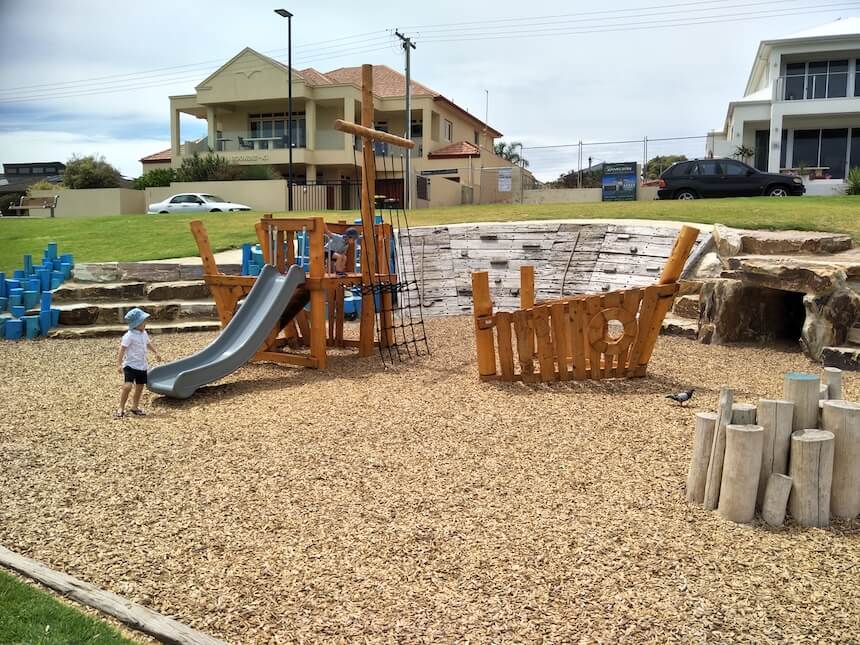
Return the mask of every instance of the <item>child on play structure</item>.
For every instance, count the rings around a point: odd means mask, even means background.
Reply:
[[[324,249],[328,256],[330,265],[334,264],[334,270],[339,276],[345,273],[347,259],[348,243],[350,239],[358,241],[359,233],[355,228],[351,227],[346,230],[342,236],[332,232],[326,227],[325,236],[327,239]]]
[[[134,388],[132,400],[132,406],[128,411],[135,415],[144,416],[145,412],[140,408],[140,400],[144,386],[147,382],[147,350],[151,350],[160,362],[161,357],[156,349],[149,340],[149,336],[145,330],[148,313],[136,307],[126,313],[124,319],[128,325],[128,331],[123,335],[117,361],[117,369],[124,377],[119,406],[115,413],[115,418],[121,418],[125,416],[125,407],[130,391]]]

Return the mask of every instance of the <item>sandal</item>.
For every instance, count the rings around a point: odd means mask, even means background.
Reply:
[[[117,409],[114,413],[114,418],[122,418],[126,415],[125,414],[123,410]]]
[[[128,411],[137,416],[145,416],[147,415],[145,411],[139,408],[133,408]]]

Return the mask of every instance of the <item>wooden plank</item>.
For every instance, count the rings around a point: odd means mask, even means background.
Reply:
[[[291,266],[296,264],[295,232],[291,231],[286,231],[286,240],[287,266]]]
[[[618,359],[618,355],[612,351],[603,352],[604,367],[603,378],[612,378],[614,375],[616,363]],[[601,303],[603,309],[608,309],[621,308],[623,292],[618,291],[608,293],[602,298]]]
[[[505,312],[501,312],[495,315],[495,323],[497,338],[499,361],[502,380],[509,381],[513,380],[514,370],[512,333],[511,325],[513,321],[511,313]]]
[[[319,369],[325,369],[326,363],[325,295],[323,290],[316,289],[310,291],[310,347],[311,355],[318,363]],[[314,230],[309,235],[310,242],[309,273],[312,278],[322,278],[324,274],[324,240],[323,236],[324,226],[322,218],[314,218],[318,220],[315,224]]]
[[[601,301],[603,296],[596,295],[588,297],[585,301],[585,331],[584,338],[586,346],[586,350],[589,355],[589,378],[596,380],[600,380],[602,376],[601,353],[593,348],[589,340],[590,330],[596,325],[603,326],[601,318],[596,315],[603,309]]]
[[[550,331],[550,323],[549,319],[550,309],[547,307],[538,307],[532,310],[533,317],[532,317],[537,344],[537,350],[541,381],[546,382],[555,380],[555,369],[554,358],[555,354]]]
[[[534,372],[533,361],[534,353],[532,349],[533,343],[533,333],[530,320],[531,316],[528,310],[519,310],[513,313],[514,327],[517,339],[517,351],[521,374],[523,381],[528,382],[533,382],[537,380]]]
[[[224,642],[172,619],[110,592],[100,589],[79,579],[51,569],[43,563],[15,553],[0,546],[0,563],[7,567],[41,583],[67,597],[89,607],[94,608],[119,620],[132,628],[150,635],[163,642],[187,645],[223,645]]]
[[[285,238],[285,231],[278,229],[276,235],[276,250],[275,254],[276,260],[276,267],[281,274],[286,272]]]
[[[312,356],[282,352],[261,351],[256,353],[253,359],[255,361],[267,361],[286,364],[289,364],[312,369],[322,369],[318,360]]]
[[[632,318],[636,317],[643,294],[643,290],[639,289],[631,289],[622,293],[622,299],[621,308],[629,314]],[[618,360],[615,369],[614,377],[621,378],[626,377],[629,366],[628,358],[635,342],[635,337],[630,345],[618,355]],[[638,324],[637,326],[637,337],[638,335]]]
[[[385,132],[380,131],[369,127],[362,126],[340,119],[336,119],[334,123],[334,129],[343,132],[363,137],[365,140],[370,140],[386,142],[401,147],[411,149],[416,145],[413,141]],[[363,117],[362,123],[366,122]]]
[[[334,333],[335,346],[339,347],[343,347],[344,335],[345,313],[345,288],[343,285],[339,285],[335,290],[336,305],[335,326],[335,335]]]
[[[668,260],[659,279],[658,284],[668,284],[676,282],[680,277],[685,265],[687,259],[700,233],[699,229],[685,225],[681,228]]]
[[[371,145],[365,139],[362,148],[361,212],[362,226],[362,235],[373,235],[374,225],[375,156]],[[374,346],[375,302],[374,295],[366,289],[362,296],[362,307],[360,317],[360,337],[361,343],[359,355],[363,357],[372,355]],[[361,126],[372,129],[374,116],[373,87],[373,67],[365,64],[362,68],[362,89]],[[374,256],[374,239],[362,239],[361,248],[361,264],[364,285],[370,285],[374,274],[378,272]]]
[[[568,342],[568,314],[564,304],[559,303],[550,306],[552,337],[558,369],[559,380],[565,381],[570,379],[571,374],[568,368],[568,357],[570,349]]]
[[[529,309],[535,306],[534,266],[530,265],[525,265],[520,267],[520,309]],[[531,344],[530,348],[533,356],[535,355],[535,348],[536,337],[534,333],[534,329],[532,329],[532,333],[530,334]]]
[[[205,226],[201,220],[193,220],[190,224],[191,231],[196,243],[203,266],[204,274],[216,275],[220,273],[212,251],[211,246]]]
[[[574,373],[575,380],[585,380],[588,376],[586,354],[585,311],[586,307],[584,299],[573,300],[569,304],[569,315],[571,332],[569,336],[571,345],[571,355],[573,363]]]
[[[496,367],[493,329],[482,327],[482,320],[493,317],[493,303],[490,295],[488,274],[484,272],[477,272],[472,274],[473,312],[473,319],[475,326],[475,334],[479,376],[486,376],[496,374]]]
[[[673,305],[674,299],[674,293],[671,295],[660,295],[657,300],[643,344],[641,352],[638,359],[640,365],[647,366],[651,356],[662,326],[663,321],[666,315]],[[672,285],[677,290],[679,287],[676,282]]]
[[[639,307],[637,336],[630,353],[628,360],[628,365],[627,376],[639,376],[640,357],[642,353],[646,340],[651,319],[653,318],[654,312],[658,299],[661,287],[657,285],[652,285],[644,289],[644,293]]]

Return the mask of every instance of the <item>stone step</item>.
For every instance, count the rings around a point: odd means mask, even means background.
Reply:
[[[676,298],[672,311],[675,316],[681,318],[695,320],[699,320],[699,307],[700,301],[698,295],[684,295]]]
[[[146,298],[147,284],[142,282],[103,283],[95,284],[72,281],[65,283],[53,291],[53,303],[74,302],[85,302],[138,300]]]
[[[111,336],[119,338],[127,329],[127,325],[115,325],[61,326],[49,331],[49,337],[64,339],[87,338]],[[172,322],[152,323],[147,325],[146,329],[149,334],[156,335],[189,332],[210,332],[220,330],[220,324],[216,321],[174,321]]]
[[[96,283],[109,283],[143,281],[148,283],[191,280],[201,279],[203,273],[201,264],[198,260],[190,264],[165,261],[108,263],[79,263],[75,265],[74,272],[75,280],[79,282]],[[231,275],[238,275],[241,271],[241,265],[236,264],[219,263],[219,271]],[[253,238],[253,227],[250,234]]]
[[[181,281],[165,282],[161,282],[149,284],[146,288],[146,294],[149,300],[154,301],[177,300],[187,300],[206,299],[211,297],[209,288],[203,280],[183,280]]]
[[[860,345],[860,327],[856,327],[849,328],[847,335],[847,343],[854,345]]]
[[[845,370],[856,371],[860,371],[860,347],[856,346],[825,346],[822,350],[821,358],[822,362],[825,367],[834,367]]]
[[[695,340],[698,336],[698,322],[685,318],[679,317],[670,313],[666,315],[661,328],[661,333],[665,335],[679,336]]]
[[[157,322],[197,319],[217,320],[217,312],[214,302],[210,300],[159,301],[158,302],[132,300],[119,302],[63,303],[56,305],[60,312],[60,325],[100,325],[122,324],[124,315],[133,307],[140,307],[150,314],[150,321]]]

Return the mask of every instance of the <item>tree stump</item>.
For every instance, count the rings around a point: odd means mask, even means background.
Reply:
[[[788,401],[760,399],[757,408],[757,424],[763,428],[764,433],[761,469],[757,499],[757,508],[763,508],[763,502],[771,473],[786,474],[788,470],[788,462],[794,404]]]
[[[762,517],[765,522],[772,526],[782,526],[785,519],[787,503],[790,495],[792,481],[790,477],[779,473],[772,473],[768,479],[762,505]]]
[[[808,429],[793,432],[791,440],[791,452],[789,474],[792,480],[792,485],[789,501],[789,509],[792,516],[801,526],[814,527],[825,527],[829,525],[831,491],[834,453],[834,436],[832,432],[814,429]]]
[[[763,431],[761,426],[731,424],[726,427],[726,443],[718,510],[722,518],[738,523],[750,523],[754,517],[763,442]]]
[[[757,412],[755,405],[747,403],[734,403],[732,406],[732,410],[731,425],[755,425]]]
[[[733,397],[733,390],[725,386],[721,388],[714,433],[713,444],[708,467],[703,505],[705,510],[713,510],[717,507],[719,499],[725,449],[726,434],[725,433],[726,427],[731,421]]]
[[[819,411],[820,381],[818,375],[796,372],[791,372],[784,375],[784,399],[794,403],[794,411],[792,427],[793,431],[804,430],[818,427]]]
[[[712,449],[717,415],[711,412],[700,412],[695,415],[694,441],[692,456],[687,479],[687,499],[688,503],[702,504],[704,500],[704,494],[709,462]]]
[[[860,404],[844,401],[826,401],[822,411],[822,429],[834,434],[834,454],[830,509],[834,516],[850,520],[860,515]]]
[[[826,398],[829,400],[843,400],[842,377],[842,370],[834,367],[824,367],[822,375],[822,382],[828,386],[828,394]]]

